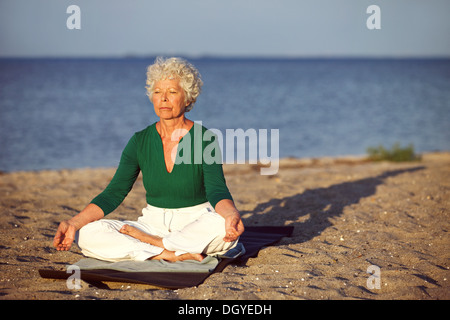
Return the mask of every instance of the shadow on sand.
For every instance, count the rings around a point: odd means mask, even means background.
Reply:
[[[344,208],[350,205],[358,203],[361,199],[375,195],[377,186],[384,183],[385,179],[406,173],[424,169],[423,165],[418,167],[388,171],[374,177],[366,178],[360,180],[336,184],[326,188],[320,188],[304,191],[303,193],[279,199],[274,198],[264,203],[258,204],[254,210],[241,212],[242,215],[252,213],[250,217],[243,219],[244,225],[249,226],[270,225],[271,217],[281,216],[285,219],[283,224],[295,227],[290,242],[302,243],[309,240],[316,236],[328,228],[332,226],[331,218],[339,217],[343,212]]]

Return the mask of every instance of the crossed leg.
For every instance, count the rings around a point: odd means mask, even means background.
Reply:
[[[193,260],[202,261],[204,258],[203,254],[187,253],[177,256],[174,251],[170,251],[165,249],[163,243],[162,238],[146,233],[136,228],[126,224],[119,230],[119,232],[130,236],[145,243],[147,243],[164,249],[162,253],[158,255],[154,256],[148,259],[153,259],[158,260],[163,259],[171,262],[187,260]]]

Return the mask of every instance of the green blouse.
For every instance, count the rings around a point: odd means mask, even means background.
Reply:
[[[106,216],[120,205],[131,189],[141,170],[146,194],[146,200],[149,205],[164,208],[179,208],[193,206],[209,201],[213,207],[222,199],[233,199],[227,187],[222,168],[220,148],[216,136],[196,122],[188,133],[180,140],[173,170],[169,173],[166,168],[164,157],[162,141],[154,123],[143,130],[134,134],[127,144],[122,154],[118,168],[113,178],[105,190],[93,199],[91,203],[98,205]]]

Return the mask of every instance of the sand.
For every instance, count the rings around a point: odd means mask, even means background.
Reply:
[[[68,252],[57,252],[52,246],[52,240],[59,222],[76,214],[107,185],[114,172],[111,168],[4,173],[0,175],[0,299],[36,300],[137,299],[160,300],[172,299],[253,300],[291,300],[312,299],[441,300],[450,298],[449,222],[450,202],[450,152],[426,153],[420,162],[391,163],[387,162],[369,162],[359,157],[308,159],[282,159],[278,174],[270,176],[260,175],[259,167],[250,165],[226,165],[225,170],[228,184],[246,226],[290,225],[295,227],[292,237],[282,239],[279,243],[261,250],[257,257],[249,259],[244,265],[229,265],[220,273],[215,273],[197,287],[174,290],[167,290],[145,285],[121,283],[105,283],[109,288],[94,287],[83,281],[81,290],[68,289],[64,280],[42,279],[37,272],[41,268],[54,267],[64,270],[65,266],[83,258],[76,245]],[[136,219],[145,205],[144,189],[140,177],[134,188],[121,206],[107,217],[115,219]]]

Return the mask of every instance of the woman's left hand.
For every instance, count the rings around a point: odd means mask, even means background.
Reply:
[[[244,226],[239,214],[240,213],[236,213],[236,214],[226,216],[225,219],[225,228],[226,233],[224,239],[224,241],[229,242],[236,241],[239,237],[244,231]]]
[[[216,204],[215,208],[216,212],[222,216],[225,220],[225,230],[226,234],[223,240],[227,242],[231,242],[236,241],[239,237],[244,231],[244,225],[241,219],[239,212],[236,208],[233,201],[229,199],[223,199]]]

